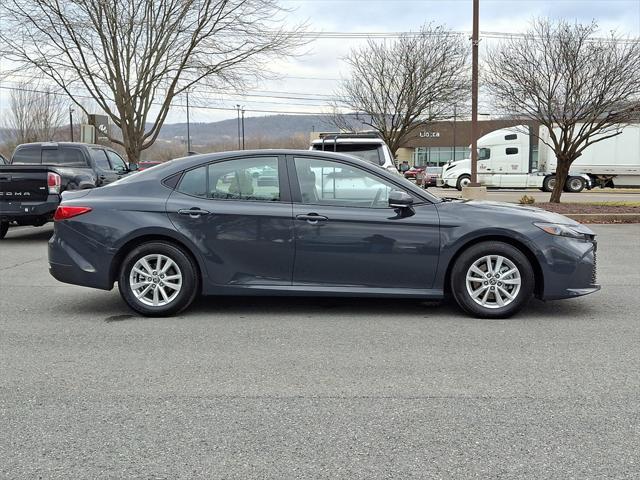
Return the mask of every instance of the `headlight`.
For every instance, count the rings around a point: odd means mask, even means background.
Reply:
[[[568,225],[549,223],[534,223],[534,225],[551,235],[560,236],[583,240],[588,240],[592,237],[585,233],[579,231],[573,227]]]

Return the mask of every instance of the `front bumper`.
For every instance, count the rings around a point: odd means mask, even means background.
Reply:
[[[586,295],[599,291],[601,287],[597,282],[597,245],[596,241],[580,241],[563,237],[553,238],[552,244],[543,252],[544,291],[541,297],[545,300],[550,300],[570,298]]]

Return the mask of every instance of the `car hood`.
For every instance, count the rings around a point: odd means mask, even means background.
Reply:
[[[502,202],[469,200],[471,201],[461,201],[461,206],[472,209],[477,210],[479,215],[483,211],[494,214],[504,214],[512,217],[521,217],[524,221],[531,222],[542,222],[566,225],[570,225],[580,232],[591,235],[595,235],[595,233],[587,227],[572,219],[560,214],[544,210],[540,208]]]

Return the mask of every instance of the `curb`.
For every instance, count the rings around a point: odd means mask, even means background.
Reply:
[[[584,214],[561,213],[565,216],[579,222],[588,223],[640,223],[640,214],[632,213],[606,213]]]

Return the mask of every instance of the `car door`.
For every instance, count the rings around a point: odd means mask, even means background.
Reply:
[[[409,289],[428,289],[432,287],[439,257],[439,220],[436,206],[413,195],[416,203],[412,207],[399,209],[389,208],[388,195],[393,190],[403,191],[402,187],[370,170],[342,161],[300,156],[288,158],[292,187],[296,253],[293,274],[293,284],[348,288],[355,287]]]
[[[115,181],[119,178],[118,174],[113,169],[108,159],[107,152],[102,148],[95,147],[90,149],[92,160],[93,161],[97,179],[97,186],[103,186]]]
[[[294,250],[292,210],[284,162],[284,158],[276,155],[254,155],[243,157],[220,160],[193,168],[185,172],[176,188],[167,201],[167,212],[176,229],[197,247],[206,265],[210,286],[232,286],[291,285]]]

